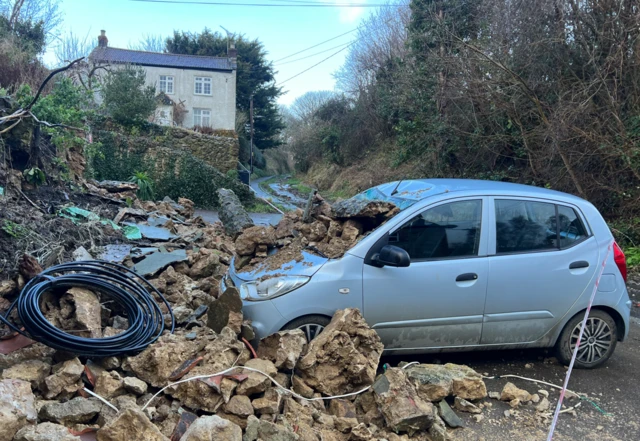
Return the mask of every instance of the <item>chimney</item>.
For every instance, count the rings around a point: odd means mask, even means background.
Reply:
[[[237,50],[234,42],[231,42],[228,51],[228,58],[232,59],[234,62],[237,58]]]
[[[108,45],[108,39],[106,36],[106,32],[105,30],[101,30],[101,34],[98,38],[98,46],[104,48],[106,48]]]

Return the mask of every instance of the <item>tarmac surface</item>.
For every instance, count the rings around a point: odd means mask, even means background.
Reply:
[[[619,343],[611,359],[601,368],[590,370],[574,369],[568,387],[572,391],[586,395],[593,403],[583,400],[575,410],[576,417],[568,413],[560,415],[553,440],[582,440],[589,441],[640,440],[640,318],[632,317],[629,337],[625,342]],[[393,366],[402,361],[418,361],[422,363],[451,363],[466,364],[480,373],[491,377],[512,374],[562,385],[567,371],[566,367],[558,363],[550,351],[538,350],[513,350],[424,355],[411,358],[403,357],[385,357],[383,361]],[[489,402],[491,407],[483,409],[483,420],[477,423],[471,415],[456,411],[466,424],[466,428],[449,430],[453,440],[546,440],[551,421],[540,417],[532,405],[522,405],[513,412],[508,403],[488,398],[482,401]],[[500,392],[508,380],[533,394],[542,388],[550,392],[551,411],[555,409],[559,394],[557,390],[525,380],[500,378],[485,380],[488,391]],[[574,406],[579,400],[565,398],[566,407]],[[507,410],[513,413],[509,417],[503,413]],[[634,315],[638,315],[638,308],[634,308]],[[595,404],[603,411],[598,410]]]

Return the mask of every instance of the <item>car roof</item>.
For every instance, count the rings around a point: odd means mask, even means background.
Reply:
[[[452,192],[462,192],[481,195],[507,195],[556,199],[584,204],[585,200],[570,194],[544,188],[520,184],[496,181],[465,179],[418,179],[397,181],[379,185],[375,188],[389,198],[393,192],[397,190],[393,197],[407,200],[418,201],[437,195]]]

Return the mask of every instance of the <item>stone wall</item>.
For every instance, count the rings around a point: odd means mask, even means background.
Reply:
[[[212,135],[198,133],[190,130],[173,127],[163,128],[164,136],[151,136],[151,139],[145,139],[144,144],[148,145],[149,149],[160,147],[184,150],[224,173],[230,170],[236,170],[239,151],[239,143],[238,138],[234,131],[217,131]]]
[[[233,190],[244,203],[254,199],[249,188],[227,172],[236,168],[239,143],[234,131],[218,131],[211,135],[207,135],[184,129],[151,125],[142,129],[123,129],[106,123],[93,132],[96,153],[90,160],[94,177],[99,180],[129,180],[136,172],[145,172],[152,180],[156,199],[162,199],[165,195],[173,198],[186,197],[192,200],[200,207],[212,207],[218,205],[217,188],[228,188]]]

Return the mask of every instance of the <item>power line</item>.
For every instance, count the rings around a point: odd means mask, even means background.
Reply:
[[[310,7],[343,8],[369,8],[390,6],[383,4],[349,3],[340,3],[336,4],[319,2],[315,3],[307,2],[284,4],[252,3],[213,2],[189,0],[185,1],[173,0],[129,0],[135,2],[157,3],[168,4],[200,5],[219,6],[244,6],[267,7]]]
[[[350,41],[349,42],[338,45],[310,55],[292,60],[277,64],[274,64],[275,67],[288,64],[306,59],[322,54],[327,52],[347,45],[350,45],[354,42]]]
[[[304,70],[293,76],[277,84],[281,85],[303,74],[336,55],[352,46],[355,42],[354,42],[337,51],[331,55],[317,63]]]
[[[299,51],[274,61],[274,63],[277,63],[281,61],[289,58],[317,47],[334,40],[343,36],[354,32],[358,30],[358,28],[355,28],[351,30],[339,35],[319,43],[312,46]]]

